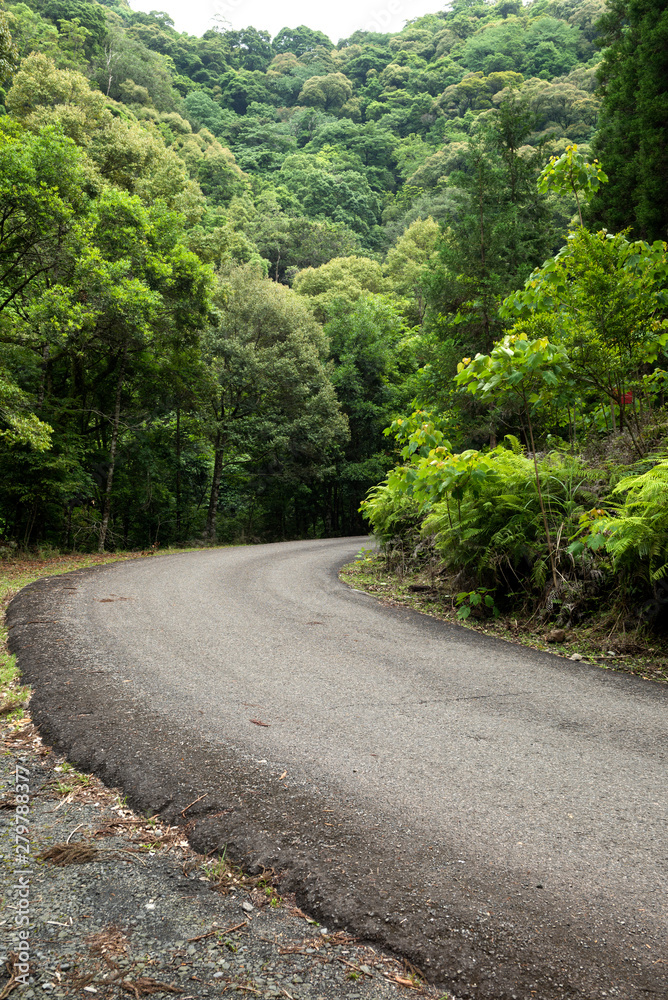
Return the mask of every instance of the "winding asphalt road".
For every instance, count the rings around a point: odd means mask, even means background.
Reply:
[[[41,581],[20,593],[9,610],[11,643],[26,677],[36,688],[32,707],[39,726],[80,765],[125,788],[134,804],[174,820],[185,810],[191,841],[199,849],[227,848],[239,857],[285,872],[284,881],[329,926],[342,925],[405,954],[458,997],[530,1000],[668,997],[667,689],[523,648],[378,602],[339,583],[336,571],[367,542],[353,538],[220,549],[125,563]]]

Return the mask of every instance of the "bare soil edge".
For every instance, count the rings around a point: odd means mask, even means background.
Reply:
[[[492,872],[444,885],[430,881],[428,899],[420,875],[434,867],[434,859],[409,840],[384,845],[378,831],[360,830],[353,814],[329,792],[285,788],[265,769],[221,745],[208,744],[136,701],[107,674],[91,675],[68,656],[68,629],[58,618],[70,574],[34,583],[16,596],[8,611],[11,651],[17,655],[24,681],[34,686],[30,709],[40,733],[79,768],[97,774],[109,787],[122,786],[133,808],[159,815],[165,822],[182,824],[194,849],[203,853],[226,849],[229,856],[252,869],[266,866],[285,873],[284,887],[296,893],[299,904],[332,927],[343,927],[413,961],[433,981],[463,998],[478,997],[482,1000],[589,1000],[605,994],[629,1000],[644,995],[668,996],[668,976],[656,965],[630,957],[626,942],[607,921],[574,922],[564,899],[519,891],[504,872]],[[199,796],[205,796],[188,810],[187,819],[180,814]],[[329,825],[334,816],[339,825],[335,837]]]
[[[483,607],[470,608],[465,598],[462,607],[468,616],[461,620],[455,597],[458,589],[449,577],[433,576],[428,567],[409,568],[403,573],[387,568],[385,558],[376,551],[368,550],[340,567],[339,578],[350,587],[370,595],[384,605],[409,609],[439,621],[458,625],[472,632],[536,651],[549,653],[562,659],[594,666],[600,671],[630,675],[668,687],[668,659],[664,634],[668,607],[664,607],[662,616],[656,611],[654,632],[640,625],[640,619],[630,613],[620,624],[615,612],[602,605],[597,615],[564,627],[557,622],[541,619],[540,610],[518,609],[497,612],[498,617]],[[647,602],[659,608],[661,601]]]

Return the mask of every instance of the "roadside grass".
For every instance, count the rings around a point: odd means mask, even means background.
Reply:
[[[79,771],[66,761],[53,769],[59,776],[55,784],[54,789],[57,794],[61,796],[68,796],[82,789],[86,789],[90,787],[92,782],[92,777]]]
[[[668,657],[660,639],[641,629],[621,634],[607,618],[593,619],[566,630],[565,640],[561,642],[548,642],[547,635],[555,626],[539,620],[535,614],[514,612],[493,617],[490,610],[481,607],[464,619],[460,617],[462,603],[457,603],[457,588],[448,586],[448,582],[427,569],[417,572],[398,573],[387,569],[385,558],[372,549],[362,549],[355,560],[340,569],[340,578],[352,588],[368,593],[389,605],[410,608],[424,614],[512,642],[568,658],[575,657],[604,669],[627,673],[660,683],[668,683]]]
[[[254,905],[260,908],[265,905],[275,908],[281,905],[282,899],[277,890],[279,877],[273,869],[262,869],[259,873],[251,874],[229,859],[225,848],[220,856],[206,860],[201,866],[202,878],[211,882],[217,891],[224,895],[241,890],[247,891]]]

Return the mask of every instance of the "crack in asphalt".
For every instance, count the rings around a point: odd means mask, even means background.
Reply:
[[[433,704],[445,704],[486,699],[500,699],[510,697],[521,697],[524,695],[531,694],[531,691],[522,691],[518,692],[502,692],[487,694],[470,695],[459,697],[447,698],[429,699],[392,701],[382,700],[374,700],[374,707],[398,707],[407,708],[414,706]],[[331,707],[333,710],[342,708],[359,707],[358,703],[354,702],[343,703],[343,702]]]

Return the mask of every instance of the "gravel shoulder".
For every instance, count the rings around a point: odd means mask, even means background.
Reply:
[[[0,724],[0,864],[3,874],[0,889],[0,996],[45,997],[111,998],[152,996],[202,998],[237,995],[298,1000],[390,1000],[408,993],[434,999],[444,995],[425,985],[412,967],[341,930],[331,932],[300,909],[293,894],[282,893],[280,871],[244,871],[217,856],[207,857],[192,850],[187,839],[187,812],[180,827],[142,816],[127,808],[121,791],[107,788],[96,777],[79,773],[43,742],[29,718]],[[27,980],[20,974],[17,931],[16,766],[22,783],[29,777],[29,857],[30,972]]]

